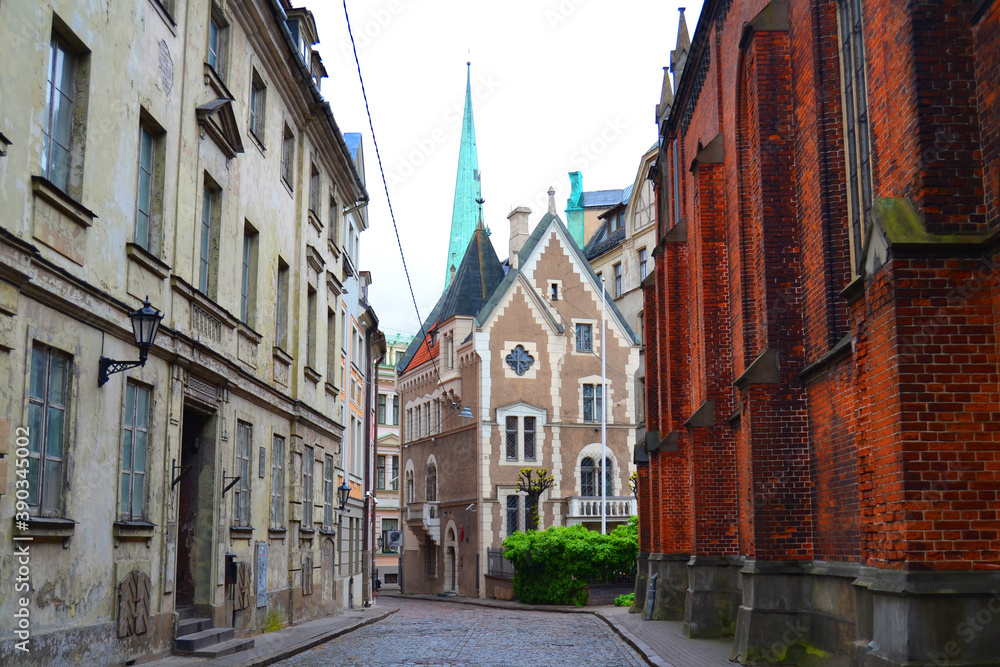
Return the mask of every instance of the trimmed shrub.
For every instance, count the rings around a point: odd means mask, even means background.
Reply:
[[[518,532],[504,540],[504,556],[517,568],[513,583],[514,593],[518,600],[530,604],[571,604],[585,607],[588,597],[587,585],[592,582],[615,580],[633,569],[638,553],[638,539],[637,518],[632,516],[628,524],[621,525],[606,536],[579,525],[567,527],[551,527],[544,531]]]

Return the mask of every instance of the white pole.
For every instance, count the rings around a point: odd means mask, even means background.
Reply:
[[[606,419],[607,415],[606,368],[606,351],[605,310],[606,295],[605,280],[602,275],[602,309],[601,332],[601,374],[602,378],[601,387],[601,420],[602,432],[601,477],[600,481],[601,489],[601,516],[602,534],[606,534],[606,506],[607,502],[606,495],[606,452],[607,442]]]

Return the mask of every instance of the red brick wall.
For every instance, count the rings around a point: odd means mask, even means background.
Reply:
[[[986,194],[987,218],[991,223],[990,228],[995,229],[1000,219],[1000,69],[997,65],[1000,60],[1000,4],[993,2],[973,28],[975,55],[975,69],[982,140],[982,151],[984,170],[984,185]]]

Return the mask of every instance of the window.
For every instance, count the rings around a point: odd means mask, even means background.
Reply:
[[[558,300],[559,296],[559,285],[556,281],[550,284],[550,292],[551,300],[554,301]]]
[[[320,213],[320,174],[315,164],[312,164],[310,175],[310,190],[309,209],[318,220]]]
[[[679,141],[675,138],[673,141],[672,158],[672,164],[673,186],[672,190],[673,208],[673,221],[676,225],[680,220],[680,210],[681,212],[680,198],[681,194],[680,189],[679,164]]]
[[[28,410],[29,441],[28,468],[28,503],[32,511],[44,515],[55,515],[59,513],[63,486],[63,464],[66,433],[66,416],[68,392],[69,359],[55,351],[35,346],[32,352]]]
[[[255,68],[252,73],[250,97],[250,116],[249,131],[255,138],[263,144],[264,140],[264,126],[266,103],[266,96],[267,88]]]
[[[391,425],[399,425],[400,400],[398,395],[394,395],[392,400]]]
[[[390,489],[394,491],[399,491],[399,456],[394,454],[391,458],[390,483]]]
[[[225,66],[227,31],[228,24],[213,3],[212,12],[209,23],[208,46],[207,60],[209,64],[221,78],[225,76]]]
[[[622,296],[623,292],[622,287],[622,266],[620,262],[613,265],[614,281],[614,297],[616,298]]]
[[[335,340],[336,330],[336,317],[334,309],[328,309],[327,320],[327,382],[333,382],[335,370],[337,366],[337,361]]]
[[[644,315],[642,311],[640,311],[637,316],[637,332],[639,339],[639,344],[644,345],[645,336],[644,327]]]
[[[309,286],[307,290],[307,365],[312,368],[316,368],[316,361],[317,341],[316,342],[317,311],[316,313],[318,299],[316,290]]]
[[[203,194],[203,201],[200,231],[199,275],[199,291],[213,299],[217,293],[217,266],[219,255],[219,223],[221,191],[206,179]]]
[[[138,159],[138,172],[135,243],[144,249],[150,250],[150,219],[152,215],[154,171],[154,151],[155,147],[153,134],[144,126],[140,126],[140,133]]]
[[[639,272],[639,277],[640,281],[645,279],[647,275],[647,248],[642,248],[638,250]]]
[[[338,208],[336,200],[332,195],[329,201],[329,227],[328,231],[329,237],[329,241],[335,245],[339,245],[338,233],[339,231]]]
[[[843,110],[848,182],[848,200],[851,247],[855,272],[860,268],[862,240],[872,208],[872,190],[863,26],[860,0],[837,0],[841,54]]]
[[[236,460],[235,475],[240,477],[234,488],[234,517],[233,524],[237,526],[250,526],[250,520],[250,456],[252,441],[252,426],[248,423],[238,420],[237,425]]]
[[[272,528],[281,528],[283,524],[283,488],[284,440],[282,436],[274,435],[272,445],[271,503],[270,508],[270,524]]]
[[[603,419],[602,398],[602,386],[598,384],[583,384],[583,418],[585,422],[599,422]]]
[[[507,535],[509,536],[520,530],[520,524],[519,520],[521,513],[521,497],[517,495],[509,495],[506,500],[507,522]]]
[[[289,267],[279,256],[278,261],[276,292],[276,329],[275,333],[276,343],[278,347],[287,349],[288,345],[288,309],[289,287]]]
[[[398,519],[383,518],[381,522],[382,536],[382,552],[387,553],[398,553],[398,547],[392,547],[388,546],[389,542],[388,535],[389,531],[398,531]],[[388,575],[386,579],[388,583]]]
[[[376,468],[377,484],[377,489],[382,490],[386,488],[385,484],[386,478],[386,455],[378,455],[377,458]]]
[[[313,447],[309,446],[305,446],[302,460],[303,494],[302,507],[303,505],[301,528],[305,530],[312,530],[313,514],[313,472],[314,458]]]
[[[294,136],[288,125],[284,125],[282,146],[281,165],[281,177],[286,184],[290,189],[294,189],[293,172],[294,144]]]
[[[387,395],[380,393],[378,396],[378,401],[377,412],[378,424],[382,425],[386,425],[386,411]]]
[[[245,223],[244,228],[241,287],[241,313],[240,318],[243,323],[252,327],[255,321],[256,305],[257,259],[258,233],[249,223]]]
[[[436,466],[432,463],[428,463],[425,472],[425,502],[433,502],[437,500],[437,481]]]
[[[645,400],[646,402],[645,391],[646,385],[645,378],[637,378],[637,385],[636,414],[637,422],[644,423],[646,418],[645,411]]]
[[[508,459],[515,460],[518,458],[518,417],[508,416],[506,419],[506,456]]]
[[[415,491],[414,474],[412,470],[411,471],[407,471],[405,477],[407,503],[411,503],[415,502]]]
[[[428,540],[424,546],[425,568],[425,576],[434,578],[437,577],[437,562],[438,558],[436,545],[432,541]]]
[[[576,333],[576,344],[575,342],[576,351],[581,352],[592,352],[592,324],[578,323],[575,325]]]
[[[346,311],[341,310],[341,347],[342,351],[346,353],[349,338],[348,337],[347,322]]]
[[[324,462],[324,479],[323,483],[324,505],[324,518],[323,525],[325,530],[332,530],[334,522],[334,461],[332,455],[325,455]]]
[[[525,416],[523,419],[523,432],[522,434],[524,458],[528,460],[535,460],[535,426],[536,418],[532,416]]]
[[[600,465],[594,461],[592,457],[584,457],[581,462],[581,495],[587,497],[594,497],[602,495],[598,482],[600,478]],[[605,458],[605,464],[606,468],[605,473],[605,495],[608,497],[613,497],[613,466],[610,458]]]
[[[124,412],[119,516],[123,521],[138,521],[145,518],[145,485],[150,403],[150,390],[129,381],[126,385]]]
[[[74,124],[76,113],[76,101],[78,57],[61,36],[53,35],[50,45],[50,57],[47,87],[47,104],[45,124],[43,129],[44,141],[42,160],[42,175],[63,192],[69,193],[71,165],[73,160]]]

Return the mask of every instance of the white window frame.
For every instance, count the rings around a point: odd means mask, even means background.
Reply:
[[[544,457],[545,431],[544,427],[547,423],[547,410],[522,402],[496,408],[496,422],[500,437],[500,446],[497,458],[500,465],[523,467],[527,465],[542,465]],[[534,458],[525,458],[524,441],[524,431],[525,417],[533,417],[535,421],[534,442]],[[517,458],[507,458],[507,433],[506,424],[509,417],[517,420]]]

